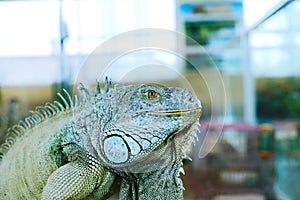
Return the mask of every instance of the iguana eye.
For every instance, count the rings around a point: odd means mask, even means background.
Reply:
[[[151,100],[156,98],[160,95],[154,90],[148,90],[146,93],[148,99],[149,99]]]

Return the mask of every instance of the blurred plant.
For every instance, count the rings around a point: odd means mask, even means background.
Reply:
[[[300,118],[300,78],[292,77],[287,78],[270,78],[258,79],[257,81],[256,102],[257,116],[259,120],[276,120],[293,119]]]
[[[14,126],[12,125],[17,124],[20,119],[22,119],[21,112],[20,114],[19,100],[15,98],[12,98],[7,105],[1,105],[2,110],[5,110],[1,113],[0,128],[0,143],[1,145],[4,141],[6,137],[6,133],[9,127]]]

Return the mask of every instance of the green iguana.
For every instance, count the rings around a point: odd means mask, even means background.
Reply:
[[[81,91],[83,97],[79,99],[75,94],[74,99],[65,91],[65,95],[58,94],[64,103],[62,104],[56,101],[37,108],[30,116],[8,130],[9,136],[0,149],[0,199],[51,199],[55,200],[74,199],[104,199],[111,195],[111,188],[116,176],[121,177],[122,181],[120,188],[119,199],[183,199],[183,188],[179,173],[183,173],[182,160],[186,157],[185,152],[195,134],[199,129],[198,121],[201,113],[201,104],[197,97],[187,90],[179,88],[167,88],[149,84],[137,85],[118,85],[112,86],[111,82],[106,80],[104,91],[101,91],[98,82],[96,92],[92,93],[82,86]]]

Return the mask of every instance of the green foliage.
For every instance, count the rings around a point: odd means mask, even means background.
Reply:
[[[233,31],[235,26],[236,21],[230,20],[222,20],[220,21],[207,21],[187,22],[185,24],[185,33],[190,37],[197,41],[199,44],[204,45],[208,45],[211,41],[212,40],[218,38],[225,39],[229,39],[233,36],[230,34],[225,34],[225,36],[221,34],[218,36],[218,31],[226,30],[228,31],[229,30]],[[189,40],[186,41],[187,45],[192,45],[195,43]]]
[[[263,120],[276,120],[293,119],[300,118],[300,78],[292,77],[288,78],[268,79],[266,78],[257,80],[256,103],[257,115],[258,119]]]

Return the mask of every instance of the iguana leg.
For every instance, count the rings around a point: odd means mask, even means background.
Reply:
[[[72,143],[64,146],[63,149],[64,154],[68,157],[68,163],[60,167],[52,173],[48,180],[46,185],[43,190],[42,197],[43,200],[49,200],[82,199],[90,195],[96,189],[98,195],[105,195],[108,191],[114,180],[114,174],[110,172],[93,156],[87,152],[77,145]],[[103,196],[98,196],[97,198],[101,199]],[[101,189],[101,192],[97,191]]]
[[[115,187],[118,185],[114,183],[113,183],[115,179],[115,174],[107,170],[103,177],[102,175],[101,182],[101,184],[97,187],[94,190],[88,197],[84,198],[84,200],[103,200],[107,199],[114,194],[118,192],[117,191]],[[111,185],[114,184],[113,186]]]

